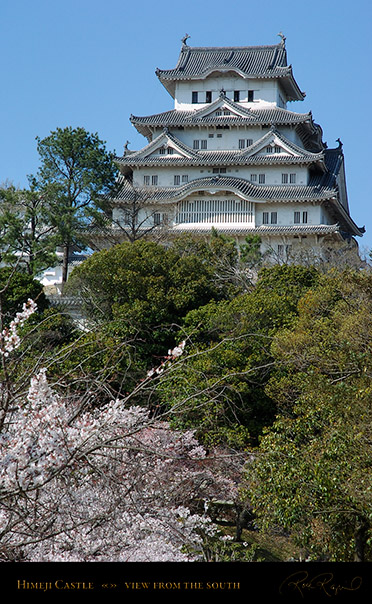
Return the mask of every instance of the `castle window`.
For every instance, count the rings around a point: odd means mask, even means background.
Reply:
[[[263,212],[262,219],[262,224],[265,225],[271,224],[273,225],[277,224],[277,212]]]
[[[259,184],[264,184],[265,182],[265,174],[259,174]]]
[[[183,200],[178,204],[175,219],[175,223],[195,223],[214,224],[219,223],[223,224],[228,223],[252,223],[253,219],[253,207],[252,202],[233,198],[222,198],[214,199],[206,198],[202,199],[200,198],[193,200]],[[201,195],[200,191],[197,195]]]
[[[226,172],[226,168],[213,168],[213,173],[216,174],[225,174]]]
[[[287,184],[288,182],[288,174],[284,173],[282,175],[282,184]]]
[[[222,138],[222,133],[221,135],[220,133],[216,135],[218,139],[219,138]]]
[[[188,183],[188,175],[182,175],[182,183],[184,184]]]
[[[166,213],[159,213],[157,212],[153,214],[153,220],[154,226],[158,226],[162,224],[166,224],[168,221],[168,214]]]
[[[250,177],[251,182],[257,182],[257,174],[251,174]]]
[[[248,102],[253,102],[254,100],[254,92],[253,90],[249,90],[248,93]]]
[[[207,139],[204,139],[200,140],[196,139],[194,140],[193,141],[193,149],[196,150],[203,149],[207,149]]]
[[[244,149],[245,147],[245,139],[239,139],[239,149]]]
[[[272,225],[277,224],[277,212],[270,212],[272,213],[267,212],[263,212],[262,219],[262,223],[263,225],[274,224]]]
[[[212,101],[212,92],[210,91],[206,91],[206,103],[211,103]]]
[[[159,148],[159,154],[164,155],[166,150],[164,147],[160,147],[162,148]]]
[[[235,90],[234,93],[234,102],[239,102],[240,100],[240,92],[239,90]]]
[[[174,150],[172,147],[168,147],[167,149],[167,153],[168,155],[173,154]]]
[[[300,224],[301,222],[301,212],[299,211],[295,211],[294,214],[294,224]],[[308,213],[309,212],[306,211],[302,212],[302,222],[303,224],[307,224],[308,220]]]
[[[192,94],[192,103],[194,104],[198,103],[198,93],[197,91],[193,91]]]
[[[251,146],[253,143],[253,139],[247,139],[246,141],[247,147]]]
[[[214,134],[213,133],[209,133],[208,136],[210,138],[214,138]]]
[[[174,185],[180,185],[180,175],[174,175]]]
[[[153,175],[151,179],[151,184],[154,186],[158,185],[158,177],[157,175]]]
[[[144,178],[143,182],[145,186],[151,185],[150,184],[150,176],[146,175],[144,175],[143,180]]]
[[[291,184],[295,184],[296,182],[296,175],[297,174],[294,173],[290,174],[290,182]]]

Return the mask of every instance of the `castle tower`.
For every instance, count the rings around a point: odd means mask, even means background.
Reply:
[[[149,229],[166,224],[171,232],[209,233],[212,227],[243,242],[247,235],[258,234],[261,238],[263,250],[270,249],[282,257],[305,247],[320,250],[322,246],[349,241],[356,246],[354,237],[363,235],[363,229],[356,226],[349,213],[342,143],[330,150],[322,140],[322,128],[313,121],[311,113],[297,113],[288,108],[290,103],[303,100],[306,94],[300,89],[288,64],[284,36],[280,34],[281,40],[277,45],[248,47],[192,47],[188,45],[188,35],[184,37],[176,66],[172,69],[156,69],[156,76],[174,100],[174,109],[162,113],[141,117],[132,115],[130,119],[137,131],[147,139],[147,145],[136,151],[125,150],[123,156],[117,158],[121,176],[113,214],[114,222],[123,226],[130,221],[131,209],[134,203],[139,207],[135,219],[138,228]]]

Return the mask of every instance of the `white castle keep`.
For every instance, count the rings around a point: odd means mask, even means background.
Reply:
[[[113,230],[137,225],[138,232],[166,226],[168,233],[188,232],[206,234],[214,227],[218,232],[230,235],[242,242],[248,234],[261,236],[262,250],[274,250],[280,257],[305,247],[320,251],[325,246],[350,242],[356,249],[355,236],[361,236],[365,230],[356,225],[350,216],[345,177],[344,158],[342,142],[335,148],[328,148],[322,139],[322,128],[313,121],[312,113],[298,113],[288,109],[288,103],[303,100],[305,95],[300,89],[288,64],[284,35],[279,33],[281,40],[277,45],[237,47],[192,47],[188,45],[188,36],[183,37],[181,50],[175,69],[155,70],[158,78],[174,100],[174,109],[143,117],[132,115],[130,119],[137,131],[147,139],[146,145],[138,151],[129,151],[126,144],[123,156],[117,158],[120,173],[118,190],[113,201]]]

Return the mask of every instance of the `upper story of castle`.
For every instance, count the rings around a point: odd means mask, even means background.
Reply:
[[[281,40],[277,45],[237,47],[190,47],[187,43],[188,35],[183,38],[181,51],[175,68],[163,70],[157,68],[156,73],[160,81],[174,99],[174,108],[184,112],[201,108],[217,100],[222,94],[232,101],[240,104],[247,109],[253,108],[276,107],[286,109],[288,101],[304,100],[305,93],[301,91],[293,75],[292,66],[288,65],[284,35],[280,34]]]

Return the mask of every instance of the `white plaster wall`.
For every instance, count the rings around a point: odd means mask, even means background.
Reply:
[[[180,141],[192,148],[194,139],[203,140],[207,140],[207,150],[239,149],[239,139],[252,139],[254,143],[264,136],[270,129],[269,127],[237,127],[233,126],[228,129],[212,127],[206,128],[188,128],[183,130],[177,129],[171,129],[172,134],[177,137]],[[277,129],[283,136],[303,149],[301,140],[293,128],[285,126]],[[154,139],[162,133],[163,129],[159,129],[154,132]],[[210,134],[214,136],[209,138]]]
[[[233,91],[237,90],[241,91],[241,103],[245,106],[255,106],[259,104],[271,104],[276,105],[278,100],[278,85],[277,81],[263,80],[256,80],[229,74],[223,74],[210,76],[203,80],[182,81],[176,83],[174,108],[186,110],[199,109],[207,105],[205,102],[192,103],[192,92],[197,91],[201,93],[200,95],[202,102],[206,91],[212,91],[212,102],[219,98],[220,92],[223,88],[227,97],[233,100]],[[255,90],[255,98],[254,102],[248,103],[248,90]]]
[[[320,206],[309,203],[257,203],[255,211],[256,222],[256,226],[261,226],[263,223],[263,212],[277,212],[277,225],[286,226],[294,226],[294,211],[301,211],[301,220],[300,224],[302,224],[302,212],[307,211],[307,225],[325,224],[321,222],[321,210]]]
[[[144,185],[144,175],[150,177],[149,193],[152,187],[151,183],[153,174],[158,176],[158,185],[163,187],[174,186],[174,176],[179,174],[182,185],[182,177],[187,175],[189,182],[195,179],[214,175],[213,171],[213,167],[200,167],[196,166],[180,167],[159,166],[157,167],[143,167],[138,169],[134,172],[133,183],[136,188]],[[226,175],[233,176],[250,180],[252,174],[257,174],[257,183],[260,174],[265,174],[265,185],[281,185],[282,181],[282,173],[296,173],[296,185],[306,185],[308,178],[307,168],[295,165],[291,166],[286,166],[255,165],[251,166],[226,167]]]
[[[255,226],[260,227],[263,223],[263,212],[277,212],[277,226],[294,226],[294,211],[301,211],[301,220],[300,224],[302,224],[302,212],[307,211],[307,225],[328,224],[332,222],[324,222],[324,210],[320,205],[309,203],[277,203],[263,202],[261,203],[253,203],[253,214],[250,226]],[[144,206],[139,212],[138,221],[143,223],[144,228],[153,225],[153,216],[155,212],[163,213],[167,213],[171,224],[173,216],[177,206],[170,202],[169,204],[151,204],[146,207]],[[121,222],[122,210],[116,207],[113,212],[113,222]],[[236,195],[232,194],[228,197],[224,194],[217,194],[212,198],[217,199],[236,199]],[[190,199],[201,199],[198,194],[190,195]],[[190,229],[194,228],[198,225],[191,223]],[[207,195],[202,199],[208,199]],[[234,223],[234,227],[240,226]]]

